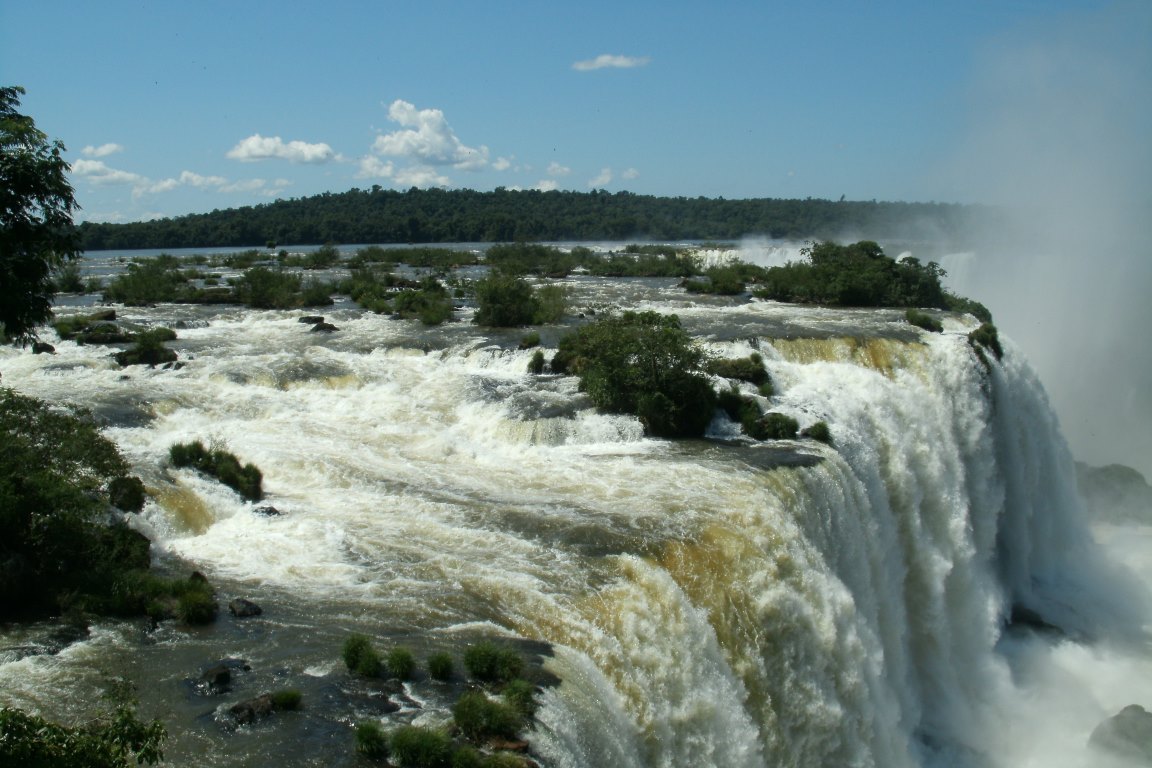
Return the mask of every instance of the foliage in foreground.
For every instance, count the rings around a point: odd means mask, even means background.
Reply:
[[[232,488],[244,498],[250,501],[258,501],[263,498],[262,481],[262,473],[253,463],[242,464],[235,455],[218,447],[206,448],[200,440],[189,443],[178,443],[171,446],[169,453],[172,464],[177,467],[190,467],[215,478]]]
[[[58,141],[50,141],[46,134],[37,128],[33,119],[19,112],[20,98],[25,92],[20,86],[0,87],[0,338],[22,343],[33,340],[35,328],[51,318],[51,301],[55,288],[52,273],[79,257],[80,239],[71,217],[77,206],[68,176],[69,166],[63,157],[64,145]]]
[[[110,520],[108,513],[113,498],[136,511],[142,504],[126,463],[113,444],[101,435],[93,421],[82,413],[54,407],[6,389],[0,389],[0,538],[0,619],[49,614],[73,604],[100,611],[112,598],[118,584],[130,571],[149,568],[148,540],[118,520]]]
[[[142,722],[138,719],[134,707],[122,705],[109,715],[80,726],[70,727],[57,724],[15,708],[0,708],[0,765],[28,768],[126,768],[137,765],[155,765],[163,759],[161,746],[167,735],[161,721]]]
[[[678,317],[649,311],[602,317],[562,339],[552,364],[553,372],[570,372],[580,376],[580,389],[587,392],[595,405],[605,411],[638,415],[648,434],[664,437],[689,437],[702,435],[710,422],[716,405],[716,397],[707,378],[703,375],[705,356],[681,326]]]

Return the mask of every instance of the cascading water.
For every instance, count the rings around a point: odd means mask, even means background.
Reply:
[[[177,557],[206,572],[223,594],[254,597],[268,608],[258,624],[225,620],[201,633],[112,623],[62,654],[0,659],[0,700],[60,715],[83,712],[95,675],[126,674],[141,686],[142,713],[168,721],[172,765],[354,764],[348,725],[364,715],[342,692],[339,644],[353,630],[429,648],[455,648],[476,637],[501,633],[551,645],[544,665],[562,682],[543,691],[532,750],[546,766],[1004,766],[1022,764],[1004,729],[1020,680],[1000,645],[1012,607],[1025,608],[1079,638],[1120,635],[1143,625],[1144,603],[1102,562],[1079,510],[1070,459],[1040,386],[1016,349],[984,366],[968,345],[964,320],[951,318],[943,335],[913,333],[896,312],[801,309],[769,303],[689,302],[666,281],[607,282],[589,278],[570,281],[575,304],[613,304],[673,311],[720,356],[743,356],[758,348],[777,386],[770,408],[832,427],[832,447],[808,440],[751,445],[718,417],[709,440],[681,443],[646,439],[634,419],[593,413],[571,379],[526,375],[530,354],[464,323],[428,330],[343,307],[329,314],[341,331],[319,340],[290,313],[169,307],[123,310],[130,321],[185,325],[175,346],[189,362],[181,371],[118,369],[100,348],[61,343],[54,357],[0,351],[5,384],[50,400],[80,402],[111,422],[108,431],[155,494],[140,520],[164,558]],[[180,686],[203,663],[225,656],[245,657],[253,666],[251,686],[293,683],[311,703],[300,721],[262,726],[241,740],[203,717],[214,707]],[[265,517],[215,482],[165,466],[168,445],[191,439],[216,439],[261,468],[278,517]],[[412,690],[428,723],[444,715],[434,692]]]

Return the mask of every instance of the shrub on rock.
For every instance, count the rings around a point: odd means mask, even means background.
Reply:
[[[463,659],[465,667],[474,678],[480,681],[494,683],[507,682],[519,676],[523,668],[523,659],[515,650],[497,645],[488,640],[468,647],[465,651]]]

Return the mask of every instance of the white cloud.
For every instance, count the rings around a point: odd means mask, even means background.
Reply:
[[[509,158],[500,157],[491,163],[491,169],[498,171],[505,171],[512,167],[512,160]]]
[[[74,162],[71,167],[73,174],[84,178],[94,184],[103,185],[129,184],[134,185],[148,184],[149,180],[141,175],[108,167],[103,161],[81,159]]]
[[[387,162],[383,161],[377,157],[369,155],[361,158],[359,162],[359,171],[355,174],[356,178],[364,179],[377,178],[389,178],[393,176],[394,170],[394,166],[392,162]]]
[[[640,177],[640,173],[638,169],[634,168],[629,168],[621,173],[621,178],[627,180],[632,180],[636,179]]]
[[[438,109],[418,109],[411,103],[398,99],[389,106],[389,119],[400,125],[403,129],[378,136],[373,145],[373,151],[381,155],[410,158],[426,166],[450,166],[462,170],[478,170],[488,165],[489,149],[485,146],[475,148],[466,146],[455,134],[447,122],[442,111]]]
[[[92,158],[99,158],[108,156],[123,151],[123,146],[115,143],[106,143],[99,146],[87,145],[81,151],[84,156]]]
[[[219,176],[203,176],[190,171],[184,170],[179,177],[179,183],[199,188],[212,187],[220,187],[225,185],[229,182],[226,178]]]
[[[398,171],[393,176],[394,182],[400,187],[447,187],[451,181],[445,176],[438,174],[435,169],[427,166],[412,166]]]
[[[571,171],[571,168],[562,165],[557,162],[551,162],[547,169],[547,175],[554,177],[560,177],[568,175]]]
[[[267,185],[266,180],[259,178],[253,178],[224,185],[219,188],[221,192],[227,193],[260,191]]]
[[[578,61],[573,64],[572,68],[578,71],[589,71],[607,68],[633,68],[645,66],[650,62],[650,57],[633,57],[621,55],[602,54],[593,59]]]
[[[609,168],[603,168],[599,175],[588,181],[588,186],[591,188],[600,188],[610,183],[613,178],[613,171]]]
[[[283,159],[295,163],[321,164],[341,159],[327,143],[309,143],[296,140],[285,142],[278,136],[272,137],[264,137],[259,134],[254,134],[240,142],[227,153],[227,157],[245,162],[252,162],[267,159]]]
[[[134,189],[133,194],[138,197],[145,192],[154,193],[161,193],[170,191],[180,186],[180,181],[176,179],[171,178],[152,184],[139,186]]]
[[[540,181],[535,185],[534,189],[545,192],[550,191],[556,191],[559,187],[559,183],[554,179],[545,179]]]

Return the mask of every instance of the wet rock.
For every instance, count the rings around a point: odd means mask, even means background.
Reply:
[[[32,349],[33,354],[54,354],[56,350],[54,346],[45,342],[33,342]]]
[[[277,516],[281,516],[282,514],[277,508],[271,505],[264,505],[254,509],[253,512],[257,514],[270,517]]]
[[[108,322],[117,320],[117,314],[115,309],[104,309],[91,314],[88,317],[90,322],[103,321]]]
[[[175,362],[177,358],[177,353],[169,349],[162,347],[141,350],[135,347],[115,354],[114,357],[119,365],[123,366],[136,365],[146,365],[153,366]]]
[[[224,664],[217,664],[205,670],[200,679],[207,690],[211,693],[222,693],[230,690],[232,679],[232,673],[230,668]]]
[[[260,615],[264,612],[261,607],[253,602],[243,598],[237,598],[229,602],[229,609],[233,616],[241,618],[256,616]]]
[[[1139,705],[1134,704],[1126,707],[1117,714],[1101,723],[1092,733],[1089,740],[1089,746],[1135,761],[1141,765],[1152,765],[1152,714]]]
[[[247,725],[271,715],[274,710],[273,700],[271,694],[263,694],[252,699],[238,703],[229,708],[228,713],[237,725]]]
[[[338,327],[330,323],[325,322],[315,323],[309,332],[321,332],[328,333],[338,331]]]
[[[166,363],[161,367],[165,370],[179,370],[186,366],[183,361],[175,361]]]
[[[325,322],[325,316],[309,315],[298,318],[299,323],[311,324],[313,325],[323,323]]]

